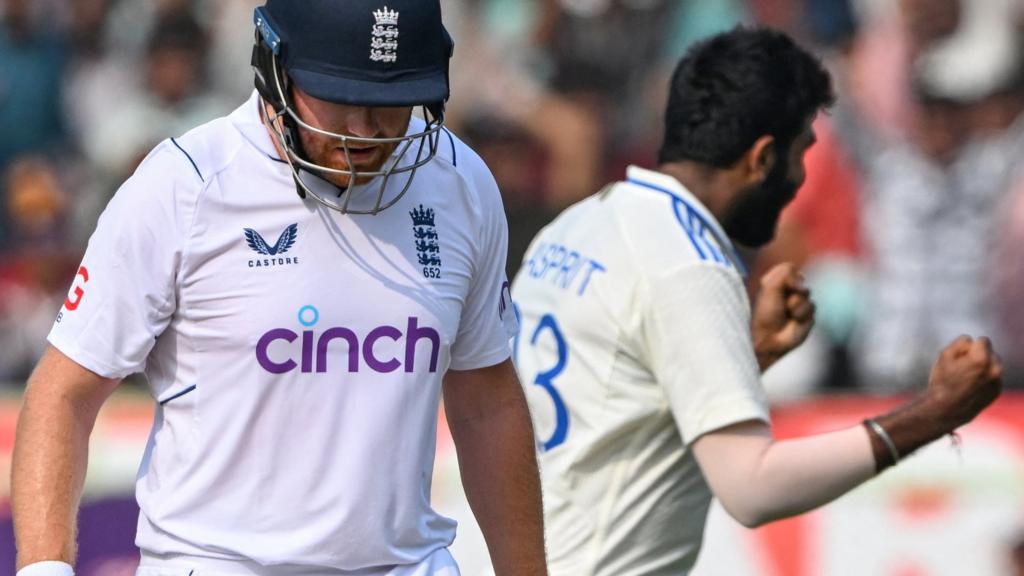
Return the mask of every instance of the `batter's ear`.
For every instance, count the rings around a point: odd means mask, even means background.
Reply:
[[[759,184],[765,181],[775,165],[779,160],[776,141],[772,135],[763,135],[757,139],[744,155],[741,160],[749,183]]]

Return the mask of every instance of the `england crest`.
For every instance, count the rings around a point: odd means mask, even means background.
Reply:
[[[409,212],[413,222],[414,243],[417,254],[417,260],[422,269],[425,278],[441,278],[441,267],[440,246],[438,240],[438,235],[435,224],[435,211],[431,208],[426,208],[421,204]]]
[[[392,63],[397,61],[398,39],[399,35],[398,26],[399,11],[391,10],[385,6],[381,9],[373,11],[375,22],[372,31],[372,36],[370,50],[370,59],[375,62],[385,62]]]

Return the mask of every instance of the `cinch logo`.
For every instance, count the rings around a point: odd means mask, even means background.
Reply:
[[[245,228],[244,232],[247,244],[256,253],[272,257],[273,258],[255,259],[249,260],[249,268],[270,266],[298,264],[298,257],[279,257],[290,249],[295,243],[297,236],[297,223],[293,223],[282,232],[274,246],[270,246],[260,234],[253,229]]]
[[[410,373],[414,370],[417,346],[420,341],[427,340],[430,345],[429,373],[435,373],[441,344],[440,333],[428,326],[420,327],[418,318],[409,316],[404,332],[398,327],[384,325],[372,329],[362,338],[347,327],[331,327],[318,334],[313,328],[319,320],[319,312],[314,306],[302,306],[298,313],[298,322],[309,329],[298,333],[286,328],[271,329],[261,336],[256,345],[256,358],[262,368],[273,374],[289,373],[297,368],[303,373],[326,373],[331,366],[343,361],[348,373],[360,372],[362,362],[372,371],[380,373],[391,373],[403,367],[405,372]],[[374,346],[380,340],[400,341],[405,338],[403,357],[382,358],[375,353]],[[291,344],[302,338],[299,345],[282,346],[278,340]],[[273,343],[277,343],[273,359],[269,350]],[[345,346],[330,346],[335,341],[343,342]]]

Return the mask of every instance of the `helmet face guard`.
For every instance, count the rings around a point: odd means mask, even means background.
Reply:
[[[395,204],[410,188],[417,170],[435,157],[443,124],[444,100],[420,104],[425,125],[422,130],[396,137],[376,138],[353,136],[331,132],[308,124],[297,113],[291,93],[292,78],[284,70],[282,54],[286,44],[271,24],[265,7],[256,8],[254,16],[256,31],[252,62],[256,76],[256,87],[262,98],[274,111],[268,115],[265,106],[261,106],[261,114],[284,153],[284,159],[290,166],[299,196],[303,198],[310,197],[326,207],[348,214],[375,214]],[[336,142],[345,155],[347,170],[314,163],[304,152],[298,130],[305,130]],[[353,165],[351,154],[352,147],[367,146],[394,146],[393,152],[377,170],[360,170]],[[369,107],[412,105],[391,101],[354,101],[359,98],[346,97],[346,104]],[[326,180],[332,175],[347,177],[347,185],[340,187]],[[447,94],[447,58],[444,63],[445,98]],[[405,179],[403,183],[388,186],[397,177]],[[449,57],[451,52],[450,40],[445,32]],[[331,81],[345,83],[344,78]]]

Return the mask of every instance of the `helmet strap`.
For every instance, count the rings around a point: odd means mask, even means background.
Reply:
[[[280,64],[279,56],[275,55],[258,30],[256,30],[251,62],[255,72],[255,86],[264,103],[270,104],[275,113],[275,118],[268,118],[265,110],[261,110],[261,115],[267,123],[280,121],[281,134],[284,140],[284,153],[287,154],[289,149],[297,156],[306,161],[310,160],[303,147],[296,122],[286,111],[288,107],[293,107],[290,96],[291,83]],[[307,194],[297,175],[293,173],[296,184],[296,192],[300,198],[305,199]],[[277,127],[269,127],[276,131]]]

